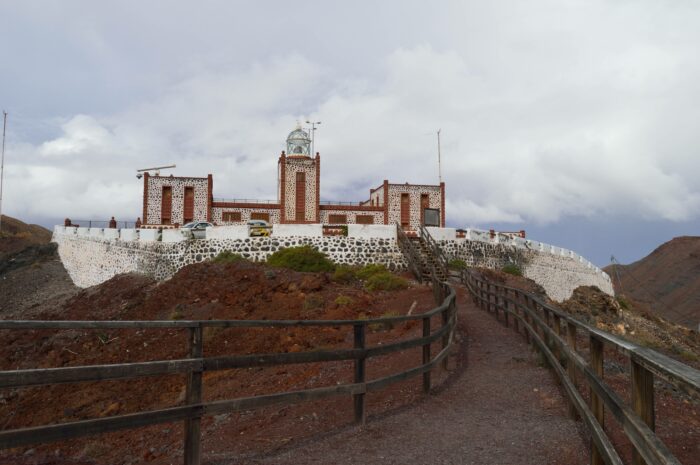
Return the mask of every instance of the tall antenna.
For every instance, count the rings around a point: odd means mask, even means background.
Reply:
[[[310,156],[314,156],[315,154],[315,132],[317,128],[316,125],[320,125],[322,123],[319,121],[316,122],[312,121],[308,121],[307,119],[306,123],[311,125],[311,151]]]
[[[441,154],[440,141],[440,137],[441,129],[438,129],[437,134],[437,138],[438,158],[438,167],[439,181],[440,185],[442,183],[441,166]]]
[[[2,154],[0,160],[0,237],[2,234],[2,201],[3,195],[4,173],[4,166],[5,144],[5,138],[7,117],[8,113],[3,110],[3,126],[2,149]]]

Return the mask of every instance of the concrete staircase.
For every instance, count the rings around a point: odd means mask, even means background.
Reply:
[[[446,281],[449,277],[445,269],[440,264],[438,259],[432,249],[429,245],[425,238],[421,236],[422,237],[410,237],[409,239],[413,244],[418,253],[420,264],[419,265],[423,279],[429,281],[432,279],[432,270],[434,270],[436,276],[439,281]]]
[[[447,265],[447,260],[444,254],[436,242],[430,235],[428,231],[423,226],[419,226],[418,235],[408,236],[399,224],[397,224],[397,239],[399,246],[407,260],[409,268],[420,282],[432,282],[433,276],[439,281],[445,281],[449,279],[449,271]]]

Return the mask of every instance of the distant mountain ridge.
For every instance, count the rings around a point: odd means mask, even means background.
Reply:
[[[700,322],[700,236],[681,236],[673,239],[661,245],[646,257],[629,265],[610,265],[604,269],[612,278],[616,293],[620,294],[647,305],[650,311],[668,320],[697,330]]]
[[[0,236],[0,258],[20,251],[29,246],[50,243],[52,233],[47,229],[38,225],[25,223],[17,219],[3,215]]]

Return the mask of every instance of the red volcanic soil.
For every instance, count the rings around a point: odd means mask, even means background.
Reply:
[[[431,288],[412,283],[407,290],[368,293],[359,282],[341,285],[322,273],[299,273],[246,262],[223,264],[207,262],[182,268],[173,278],[160,284],[136,274],[119,275],[101,285],[83,290],[55,309],[31,315],[34,319],[95,320],[241,319],[354,319],[406,313],[416,301],[415,314],[435,307]],[[96,418],[180,405],[184,402],[185,382],[183,374],[126,380],[67,384],[0,391],[0,429],[10,429]],[[154,329],[149,330],[80,330],[0,331],[0,369],[29,369],[186,358],[186,330]],[[257,454],[318,433],[352,423],[352,400],[349,396],[281,408],[275,407],[204,418],[202,427],[206,457],[214,458],[231,453]],[[103,463],[107,464],[140,463],[168,464],[182,461],[182,423],[162,425],[1,452],[0,463]],[[204,376],[204,401],[221,400],[352,382],[353,366],[349,361],[206,372]],[[353,346],[352,329],[348,327],[205,329],[204,336],[204,356],[305,351]],[[368,410],[374,414],[410,404],[421,396],[420,379],[416,378],[393,386],[369,398]],[[420,365],[421,356],[420,348],[368,361],[368,380]],[[421,328],[412,322],[389,328],[371,328],[367,343],[373,345],[419,336]],[[443,372],[434,375],[434,384],[439,384],[447,374]],[[436,316],[432,328],[440,327]]]
[[[663,244],[646,257],[629,265],[611,265],[604,269],[612,278],[616,293],[625,296],[645,305],[651,312],[672,322],[696,329],[700,323],[700,236],[685,236],[675,238]]]

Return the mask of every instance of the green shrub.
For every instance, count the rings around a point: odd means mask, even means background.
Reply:
[[[353,299],[352,298],[348,296],[340,295],[334,301],[334,303],[340,306],[344,306],[353,303]]]
[[[241,261],[246,260],[242,255],[226,250],[224,250],[211,260],[215,263],[233,263]]]
[[[350,266],[346,265],[340,265],[336,267],[336,268],[332,277],[333,281],[341,283],[349,283],[357,279],[356,273],[356,269]]]
[[[380,272],[371,275],[365,282],[365,288],[370,291],[384,290],[388,291],[393,290],[404,289],[408,287],[408,283],[406,279],[397,276],[388,271]]]
[[[356,271],[356,276],[360,279],[367,280],[376,274],[384,273],[388,273],[387,269],[384,265],[378,264],[369,264]]]
[[[341,225],[340,228],[342,232],[341,236],[348,236],[348,226],[346,225]]]
[[[289,269],[302,272],[329,272],[334,271],[335,265],[327,258],[325,254],[310,246],[304,244],[304,246],[285,248],[274,253],[268,258],[267,263],[272,266],[276,267]]]
[[[460,259],[453,259],[449,261],[448,265],[450,269],[457,270],[462,270],[467,268],[467,265],[465,261]]]
[[[510,263],[506,265],[501,269],[502,272],[516,276],[522,276],[522,271],[520,267],[516,264],[512,263]]]

